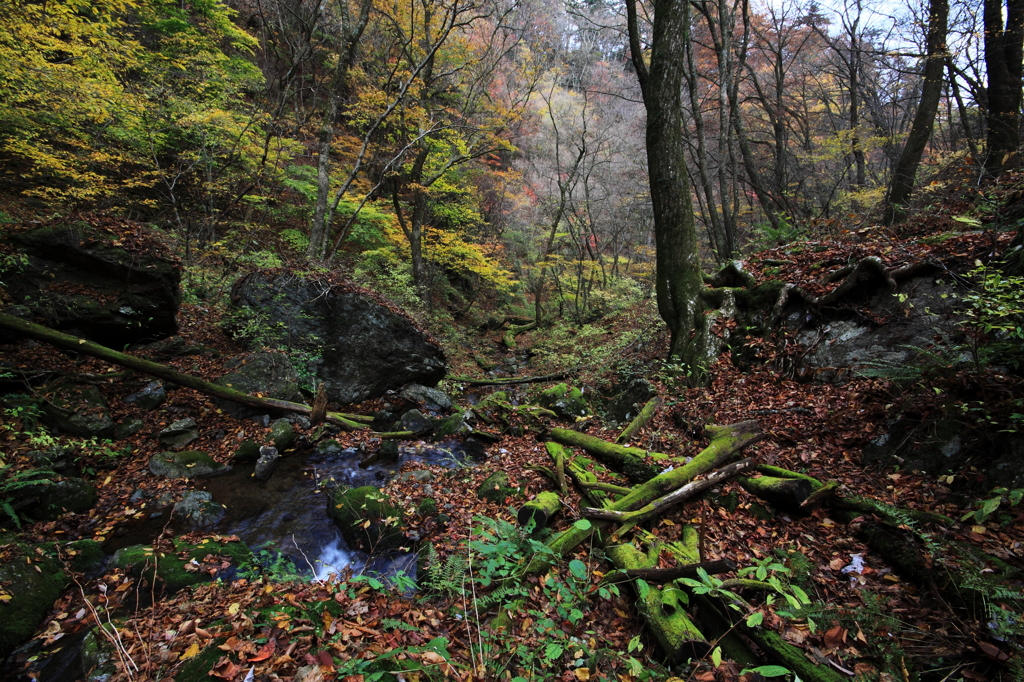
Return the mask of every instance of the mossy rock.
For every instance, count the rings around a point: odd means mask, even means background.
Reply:
[[[348,545],[369,553],[378,553],[394,549],[407,542],[402,532],[404,516],[401,510],[394,506],[386,494],[371,485],[357,488],[336,488],[329,498],[328,513],[340,530]]]
[[[573,419],[587,415],[589,411],[581,390],[574,387],[570,387],[564,383],[560,383],[542,392],[539,399],[540,405],[551,410],[564,419]]]
[[[54,520],[65,513],[82,513],[91,509],[96,502],[98,495],[95,487],[80,478],[67,478],[53,481],[45,489],[42,493],[42,501],[31,508],[28,514],[37,520]]]
[[[296,435],[293,426],[285,419],[279,419],[272,423],[270,430],[270,438],[274,446],[280,453],[293,447],[296,440]]]
[[[149,467],[151,473],[171,479],[188,478],[196,478],[221,474],[231,470],[231,468],[217,462],[205,451],[190,451],[156,453],[150,458]]]
[[[417,513],[422,517],[431,517],[436,515],[438,511],[437,503],[432,497],[424,497],[417,506]]]
[[[497,504],[504,504],[507,499],[518,496],[519,491],[509,485],[507,474],[503,471],[498,471],[493,473],[485,479],[477,489],[477,495],[480,499]]]
[[[258,460],[260,455],[260,445],[251,439],[246,439],[241,442],[234,452],[233,459],[236,462],[249,462]]]
[[[123,569],[135,576],[149,581],[158,580],[166,593],[172,593],[189,586],[211,581],[215,578],[205,571],[189,571],[185,568],[193,559],[200,563],[208,555],[227,557],[234,567],[251,561],[252,554],[247,546],[240,542],[216,542],[208,539],[197,545],[174,539],[176,554],[159,553],[154,557],[152,546],[142,545],[135,545],[118,550],[111,559],[111,567]],[[181,558],[180,553],[186,553],[186,558]]]
[[[55,559],[37,554],[31,546],[18,544],[18,556],[0,566],[0,585],[4,586],[1,591],[11,597],[0,604],[0,659],[4,658],[20,645],[30,638],[64,589],[68,581],[67,577],[60,563]]]
[[[448,437],[471,431],[471,428],[466,424],[465,415],[462,411],[458,411],[439,422],[435,429],[435,439],[439,439]]]
[[[84,539],[65,543],[46,542],[38,546],[47,556],[58,560],[62,558],[66,561],[73,571],[81,573],[91,573],[100,569],[104,564],[106,557],[101,544],[93,540]]]

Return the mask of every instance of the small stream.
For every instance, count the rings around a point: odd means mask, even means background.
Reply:
[[[268,479],[261,481],[254,477],[255,463],[239,463],[228,474],[195,481],[195,489],[210,492],[214,502],[226,506],[226,515],[218,524],[207,530],[225,535],[236,535],[255,552],[266,549],[289,558],[299,571],[316,579],[325,579],[350,567],[356,573],[369,573],[387,576],[402,571],[415,578],[415,555],[383,557],[369,557],[348,547],[336,526],[327,514],[328,488],[335,485],[354,487],[370,485],[380,487],[396,475],[403,464],[410,461],[453,467],[462,465],[468,458],[462,443],[452,441],[437,444],[405,443],[400,446],[397,461],[360,466],[366,455],[354,448],[323,451],[309,450],[292,453],[282,457]],[[109,552],[134,544],[149,544],[165,528],[170,510],[168,506],[161,515],[129,529],[127,533],[115,537],[106,547]],[[171,521],[170,533],[179,534],[192,530]]]

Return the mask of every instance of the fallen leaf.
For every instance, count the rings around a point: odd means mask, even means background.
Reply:
[[[573,671],[576,678],[581,682],[587,682],[590,678],[590,672],[588,668],[577,668]]]
[[[193,643],[180,655],[179,660],[187,660],[196,656],[200,652],[200,647],[198,641],[193,641]]]

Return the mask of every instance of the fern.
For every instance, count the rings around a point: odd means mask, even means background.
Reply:
[[[413,632],[417,632],[421,629],[417,627],[400,620],[389,618],[382,618],[380,622],[383,628],[393,630],[400,630]]]
[[[507,601],[513,601],[524,597],[524,588],[519,585],[511,585],[501,587],[477,599],[477,607],[480,612],[484,612],[497,605],[499,605]],[[506,599],[509,597],[514,597],[511,599]]]
[[[421,584],[427,591],[442,595],[454,595],[462,592],[466,575],[468,570],[468,562],[464,556],[457,554],[451,554],[442,562],[438,562],[438,557],[432,545],[428,545],[426,551],[425,564],[430,568]]]

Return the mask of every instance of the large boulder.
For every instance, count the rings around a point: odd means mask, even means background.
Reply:
[[[129,344],[173,335],[177,330],[176,315],[181,302],[180,266],[161,234],[138,223],[120,222],[98,227],[81,220],[70,223],[58,223],[14,233],[9,242],[26,256],[21,267],[5,273],[4,286],[21,314],[41,318],[44,324],[119,349]]]
[[[353,403],[380,396],[385,392],[413,382],[431,386],[436,384],[447,372],[444,352],[402,312],[354,286],[298,277],[290,274],[257,272],[246,276],[235,284],[231,298],[239,317],[250,320],[249,328],[257,328],[273,334],[275,342],[311,357],[310,368],[325,385],[329,400],[343,403]]]

